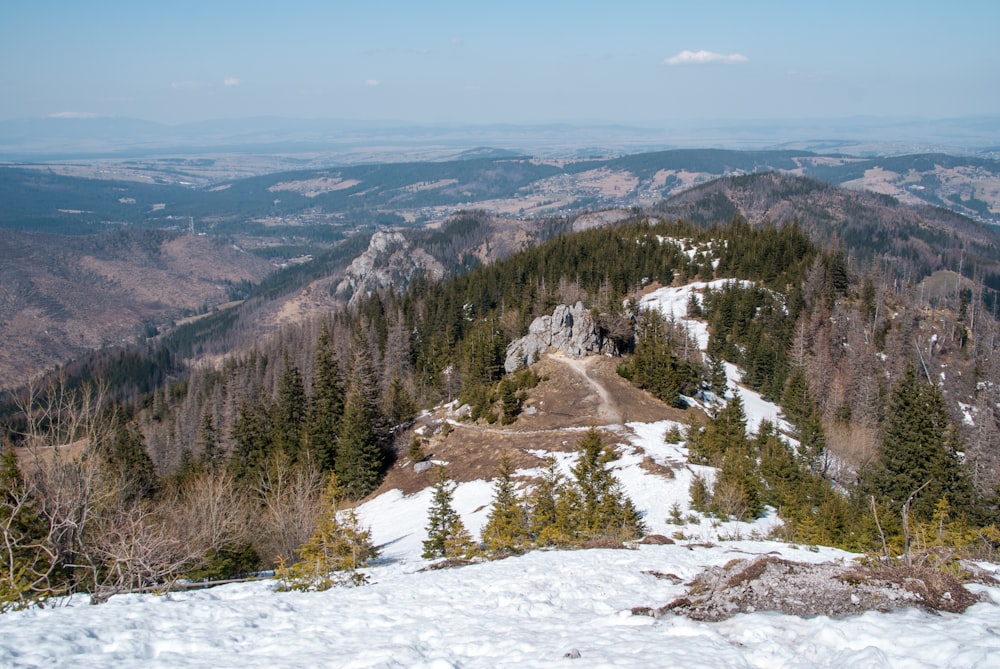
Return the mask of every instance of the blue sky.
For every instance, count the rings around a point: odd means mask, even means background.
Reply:
[[[0,5],[0,119],[65,115],[127,116],[169,123],[261,116],[481,123],[596,122],[658,125],[695,119],[753,120],[871,116],[937,118],[1000,113],[1000,0],[937,2],[863,2],[673,1],[647,2],[427,2],[211,1],[188,2],[5,0]]]

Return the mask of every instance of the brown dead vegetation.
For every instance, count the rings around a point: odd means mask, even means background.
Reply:
[[[765,555],[752,560],[736,559],[722,566],[707,569],[689,583],[687,593],[661,608],[635,607],[632,614],[658,617],[671,613],[703,621],[720,621],[738,614],[764,610],[802,616],[825,615],[835,617],[858,614],[871,610],[885,612],[899,608],[916,607],[931,611],[962,612],[982,598],[966,589],[959,577],[940,569],[924,567],[846,565],[837,563],[808,564]]]

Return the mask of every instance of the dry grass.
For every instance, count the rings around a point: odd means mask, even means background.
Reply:
[[[423,450],[432,461],[447,463],[450,475],[455,481],[489,480],[495,475],[502,457],[506,455],[515,469],[530,469],[542,467],[545,461],[535,453],[575,451],[584,432],[591,427],[598,427],[603,433],[604,443],[610,445],[621,441],[624,422],[649,422],[667,419],[684,420],[684,412],[665,405],[616,374],[617,359],[594,355],[572,365],[546,356],[534,367],[543,380],[528,392],[527,409],[535,408],[535,413],[524,412],[510,425],[464,422],[444,411],[422,418],[406,433],[399,437],[399,459],[375,494],[398,488],[406,494],[412,494],[434,484],[433,471],[415,472],[405,450],[418,429],[422,432]],[[648,465],[660,476],[673,477],[673,471],[668,467],[654,462]],[[600,415],[613,416],[621,420],[611,423],[598,419]],[[599,411],[603,402],[610,404],[609,410]],[[448,430],[442,430],[444,420],[450,421]]]

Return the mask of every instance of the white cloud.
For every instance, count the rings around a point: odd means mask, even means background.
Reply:
[[[737,64],[749,61],[747,57],[739,53],[723,54],[702,50],[697,51],[683,50],[676,55],[665,59],[663,64],[672,65],[697,64]]]
[[[381,81],[377,79],[366,79],[363,84],[367,87],[378,87],[381,83]]]
[[[455,46],[461,46],[465,43],[464,42],[463,38],[455,37],[451,39],[451,44]]]
[[[226,77],[223,81],[223,86],[229,87],[238,86],[241,82],[240,78],[236,77]]]

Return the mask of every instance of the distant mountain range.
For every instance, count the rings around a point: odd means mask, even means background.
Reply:
[[[320,223],[326,230],[364,225],[420,225],[442,220],[460,208],[480,208],[499,215],[530,217],[572,213],[590,209],[648,206],[715,178],[774,171],[817,179],[835,185],[888,195],[905,204],[926,204],[945,208],[983,223],[1000,224],[1000,161],[988,158],[931,153],[874,158],[796,150],[766,151],[734,151],[714,149],[679,149],[599,159],[559,159],[518,156],[511,151],[479,147],[454,154],[451,159],[350,165],[319,168],[306,164],[291,172],[272,161],[259,166],[272,168],[268,174],[245,176],[249,168],[224,157],[170,158],[105,162],[29,164],[0,169],[0,196],[6,205],[0,213],[0,227],[86,233],[110,225],[130,224],[166,228],[187,227],[193,219],[199,231],[246,234],[255,224],[264,235],[302,238],[297,244],[308,244]]]
[[[469,125],[335,119],[302,119],[271,117],[214,120],[171,125],[136,119],[75,114],[56,117],[0,120],[0,160],[19,161],[131,158],[212,153],[308,155],[314,159],[319,153],[330,164],[365,161],[392,161],[447,157],[475,147],[489,146],[524,154],[549,156],[602,157],[670,148],[705,147],[732,149],[788,149],[873,155],[939,151],[995,157],[1000,148],[1000,115],[928,120],[860,117],[838,119],[696,120],[661,126],[633,126],[603,123],[576,125],[562,123]]]
[[[450,272],[486,262],[563,231],[613,223],[637,208],[656,216],[710,225],[742,216],[754,224],[798,220],[815,238],[842,244],[854,259],[882,258],[911,267],[916,278],[944,269],[976,276],[989,291],[1000,291],[1000,237],[994,224],[1000,221],[1000,160],[939,154],[870,158],[792,150],[773,151],[673,150],[600,159],[554,159],[517,156],[508,151],[478,146],[451,160],[350,165],[232,178],[227,158],[203,157],[22,165],[0,168],[0,258],[0,324],[6,359],[0,360],[0,387],[95,346],[123,341],[182,315],[244,294],[276,267],[291,266],[271,275],[259,292],[252,315],[245,306],[238,310],[252,332],[262,319],[277,325],[284,301],[297,300],[294,313],[323,309],[351,296],[334,294],[347,266],[364,251],[374,230],[401,230],[413,252],[427,253]],[[394,274],[413,274],[408,265],[390,269]],[[474,216],[455,217],[455,213],[478,209]]]

